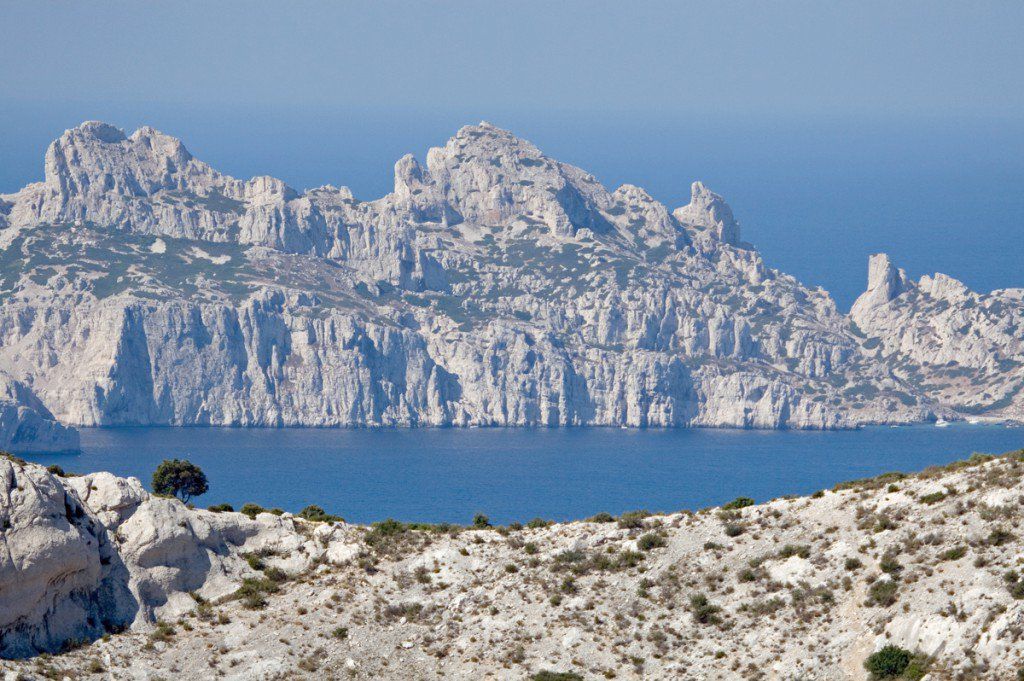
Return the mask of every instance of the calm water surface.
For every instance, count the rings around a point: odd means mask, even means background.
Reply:
[[[77,472],[106,471],[139,477],[147,486],[154,467],[165,457],[188,458],[202,467],[210,480],[210,491],[198,500],[199,504],[254,502],[296,511],[313,502],[356,523],[392,517],[409,521],[468,523],[477,511],[500,523],[539,517],[561,520],[579,518],[603,511],[614,513],[640,508],[668,511],[714,505],[742,495],[762,500],[787,494],[806,494],[845,480],[896,470],[912,471],[964,457],[975,451],[996,453],[1024,447],[1024,428],[957,425],[945,428],[921,426],[834,432],[575,428],[567,429],[398,429],[375,430],[180,428],[83,428],[81,455],[44,455],[28,458]]]

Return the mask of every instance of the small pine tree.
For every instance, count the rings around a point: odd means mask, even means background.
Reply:
[[[155,494],[167,496],[177,496],[183,503],[187,503],[194,497],[199,496],[208,491],[208,484],[206,476],[199,467],[187,460],[172,459],[163,461],[154,472],[152,480],[152,487]]]

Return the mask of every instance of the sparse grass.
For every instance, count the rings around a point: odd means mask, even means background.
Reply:
[[[559,672],[543,670],[534,674],[530,677],[531,681],[584,681],[584,677],[574,672]]]
[[[959,546],[953,547],[942,552],[938,556],[939,561],[954,561],[963,558],[967,552],[967,547],[960,544]]]

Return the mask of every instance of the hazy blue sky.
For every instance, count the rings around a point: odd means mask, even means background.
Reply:
[[[548,153],[592,170],[606,183],[634,182],[670,203],[683,202],[690,180],[700,177],[731,201],[749,237],[774,264],[833,291],[845,307],[863,283],[867,252],[887,249],[915,275],[941,269],[981,288],[1024,284],[1020,258],[1024,253],[1024,39],[1024,2],[538,2],[282,2],[0,2],[0,192],[40,178],[42,153],[48,141],[84,119],[101,118],[130,129],[146,122],[183,138],[195,154],[232,174],[275,174],[301,188],[329,182],[349,185],[366,199],[387,191],[394,159],[444,141],[459,125],[485,118],[536,141]]]
[[[1024,111],[1024,40],[1024,2],[833,2],[788,0],[784,2],[551,2],[295,2],[34,2],[2,4],[0,74],[7,95],[21,101],[124,99],[209,105],[225,103],[427,108],[605,110],[678,112],[815,114],[820,113],[1021,115]]]

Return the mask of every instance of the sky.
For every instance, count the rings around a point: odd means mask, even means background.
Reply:
[[[1024,250],[1024,86],[1024,2],[753,2],[360,2],[74,2],[5,0],[0,9],[0,193],[41,178],[44,146],[68,127],[97,117],[130,130],[145,123],[181,137],[193,153],[232,175],[274,174],[299,187],[346,184],[365,199],[388,192],[394,160],[444,142],[459,126],[485,119],[534,141],[548,154],[593,171],[605,184],[638,183],[671,206],[685,203],[690,181],[701,178],[730,201],[748,237],[770,262],[813,285],[824,285],[845,308],[864,284],[867,253],[886,249],[915,276],[940,269],[980,289],[1024,284],[1018,261]]]

